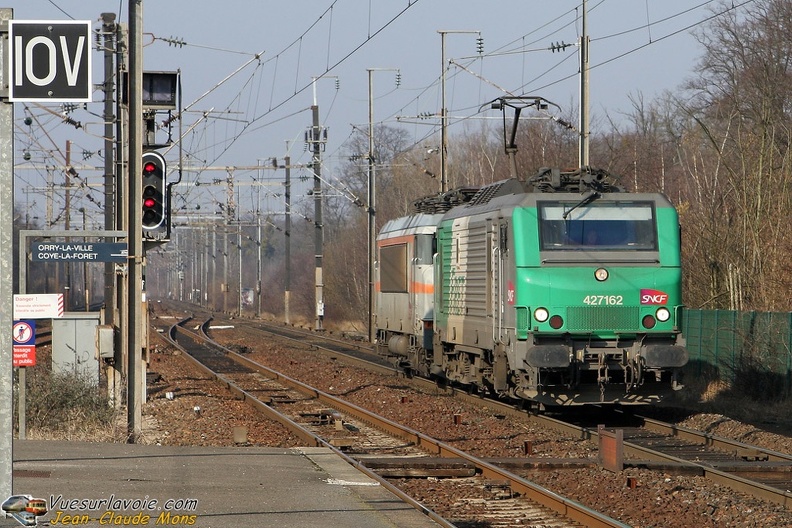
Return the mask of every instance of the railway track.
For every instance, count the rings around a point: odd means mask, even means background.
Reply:
[[[401,470],[412,468],[415,474],[450,475],[462,476],[467,485],[479,489],[488,499],[477,503],[477,511],[498,526],[511,526],[509,519],[516,519],[518,525],[614,527],[625,525],[575,502],[543,488],[503,468],[462,451],[450,445],[370,412],[358,406],[274,371],[212,341],[206,334],[204,325],[196,332],[175,324],[167,333],[170,341],[185,352],[199,366],[239,397],[266,415],[289,428],[309,445],[327,447],[443,526],[455,526],[406,494],[369,466],[379,465],[385,475],[389,472],[387,463],[396,461]]]
[[[625,453],[636,459],[662,463],[662,467],[675,467],[675,471],[686,471],[762,499],[771,501],[790,509],[792,503],[792,456],[748,444],[669,424],[641,416],[634,416],[632,421],[639,421],[638,425],[619,428],[623,436]],[[614,433],[617,428],[610,428]]]
[[[528,414],[532,421],[570,436],[595,443],[601,448],[604,434],[607,438],[619,437],[620,467],[639,467],[674,473],[701,476],[713,482],[780,505],[787,509],[792,508],[792,455],[786,454],[630,413],[600,414],[600,423],[566,420],[543,414]],[[235,323],[255,328],[274,336],[312,346],[318,351],[344,361],[378,371],[394,370],[379,358],[375,358],[366,344],[267,323],[236,320]],[[511,404],[491,400],[456,389],[455,397],[475,402],[510,416],[526,417],[526,411]],[[409,381],[418,385],[436,387],[434,382],[417,378]]]

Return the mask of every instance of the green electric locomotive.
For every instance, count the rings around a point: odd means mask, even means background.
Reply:
[[[577,171],[569,173],[546,169],[526,183],[511,179],[483,188],[467,205],[450,210],[438,223],[435,267],[432,360],[449,380],[550,405],[569,405],[591,403],[654,403],[679,386],[678,371],[689,359],[678,325],[682,318],[679,228],[676,210],[662,194],[627,194],[606,183],[604,172]]]

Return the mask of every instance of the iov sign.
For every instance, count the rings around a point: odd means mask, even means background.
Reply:
[[[52,102],[90,102],[92,93],[91,72],[91,21],[29,21],[9,20],[9,101]]]

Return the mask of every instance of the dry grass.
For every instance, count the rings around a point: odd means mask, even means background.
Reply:
[[[25,405],[26,409],[25,430],[26,438],[35,439],[113,442],[124,441],[126,437],[126,429],[120,412],[114,409],[107,397],[91,377],[78,373],[52,373],[47,362],[43,362],[38,366],[29,369],[26,378]]]
[[[67,417],[58,428],[46,427],[31,427],[26,430],[26,438],[33,440],[60,440],[94,442],[106,442],[115,443],[126,442],[127,436],[127,427],[123,413],[119,413],[119,419],[110,424],[96,421],[86,421],[77,417]]]
[[[757,425],[770,425],[782,427],[788,430],[792,429],[792,400],[779,398],[775,400],[759,399],[750,398],[725,381],[716,379],[695,379],[686,381],[686,387],[679,396],[681,404],[685,407],[699,412],[723,415],[732,419]]]

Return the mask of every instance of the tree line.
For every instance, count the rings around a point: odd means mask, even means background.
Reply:
[[[792,128],[792,3],[784,0],[759,0],[744,15],[732,10],[701,27],[695,34],[701,49],[700,58],[689,82],[648,102],[640,93],[630,95],[631,107],[619,120],[606,115],[593,124],[590,142],[590,164],[620,176],[620,183],[633,192],[663,192],[677,205],[681,221],[685,304],[693,308],[770,311],[789,311],[792,280],[792,226],[790,218],[792,195]],[[377,227],[390,219],[409,213],[411,201],[440,190],[438,157],[427,152],[432,141],[412,146],[409,135],[395,127],[375,127],[377,211]],[[327,232],[327,307],[343,319],[365,320],[367,285],[366,211],[345,200],[329,203],[333,224]],[[510,177],[501,131],[482,124],[451,135],[447,160],[449,188],[482,185]],[[525,121],[518,131],[517,165],[519,177],[530,177],[540,166],[575,167],[578,162],[578,133],[549,121]],[[365,202],[368,173],[367,159],[346,162],[341,168],[341,178]],[[365,130],[352,138],[345,149],[351,157],[367,150]],[[566,115],[565,121],[576,122],[575,115]]]
[[[756,0],[749,11],[728,10],[695,30],[701,53],[688,82],[649,101],[640,93],[630,93],[631,108],[620,114],[595,117],[590,137],[590,164],[619,177],[620,184],[634,192],[664,192],[676,206],[681,218],[684,303],[691,308],[770,311],[790,311],[789,293],[792,282],[790,211],[792,196],[792,129],[792,3],[785,0]],[[359,129],[344,146],[345,159],[330,177],[340,182],[346,196],[327,196],[324,208],[324,299],[326,320],[357,322],[365,330],[368,288],[367,225],[368,131]],[[410,213],[412,201],[440,191],[440,159],[434,152],[440,138],[415,143],[410,134],[399,127],[380,125],[374,131],[377,200],[376,217],[377,229],[390,219]],[[283,266],[291,266],[291,311],[311,321],[315,313],[313,223],[294,221],[291,234],[268,225],[263,242],[269,246],[262,273],[263,309],[276,315],[283,312]],[[468,124],[463,130],[453,129],[448,144],[447,164],[448,188],[483,185],[511,177],[501,127]],[[525,120],[518,130],[517,170],[520,177],[529,177],[542,167],[575,168],[578,163],[578,133],[552,120]],[[292,239],[292,262],[283,263],[283,246],[286,235]],[[246,263],[259,248],[251,242],[239,252]],[[574,124],[577,108],[558,118]],[[625,86],[629,86],[629,72],[625,72]],[[306,209],[304,217],[312,218],[313,212]]]

